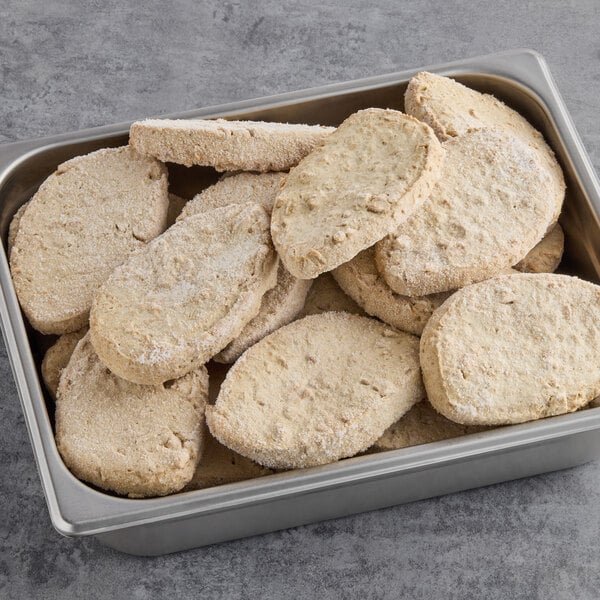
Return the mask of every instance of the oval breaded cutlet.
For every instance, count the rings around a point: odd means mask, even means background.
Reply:
[[[547,144],[542,136],[524,117],[490,94],[483,94],[467,87],[450,78],[422,71],[410,80],[405,95],[405,109],[407,113],[430,125],[441,141],[463,135],[475,129],[490,127],[504,130],[511,135],[517,137],[538,153],[541,161],[548,170],[552,184],[548,199],[555,207],[553,222],[558,219],[565,193],[565,184],[563,172],[552,150]]]
[[[260,205],[249,203],[229,206],[192,216],[177,223],[114,271],[95,297],[90,316],[91,340],[100,359],[116,374],[135,383],[154,384],[177,378],[205,363],[239,335],[246,324],[258,314],[263,295],[276,284],[278,261],[270,240],[268,215]]]
[[[397,111],[372,108],[359,111],[347,118],[323,144],[304,159],[288,175],[273,208],[271,230],[274,244],[286,268],[298,278],[313,278],[344,263],[391,232],[427,198],[441,171],[444,153],[431,127]]]
[[[132,497],[161,496],[179,491],[191,480],[200,457],[204,432],[204,410],[208,396],[208,375],[206,369],[202,367],[167,385],[152,386],[135,384],[124,380],[110,372],[97,357],[87,335],[79,342],[62,374],[58,389],[56,407],[56,440],[58,449],[65,463],[75,476],[101,488]]]
[[[370,447],[390,425],[424,397],[418,358],[418,337],[395,330],[377,320],[350,314],[330,312],[306,317],[281,328],[247,350],[229,371],[214,405],[207,407],[207,422],[212,433],[220,442],[246,457],[271,468],[300,468],[323,464],[351,456]]]
[[[493,276],[521,261],[543,237],[554,222],[555,207],[551,199],[552,181],[547,169],[539,162],[537,154],[519,139],[500,130],[480,129],[443,143],[447,153],[442,177],[421,209],[404,222],[390,235],[376,245],[376,259],[378,268],[391,288],[397,293],[408,296],[420,296],[449,291]]]
[[[87,324],[93,296],[115,268],[124,262],[131,253],[161,233],[166,227],[168,200],[166,167],[155,160],[141,155],[127,147],[100,150],[65,162],[42,185],[30,201],[19,222],[10,259],[11,272],[21,307],[33,327],[43,333],[60,334],[78,330]]]
[[[278,328],[292,321],[303,307],[306,296],[312,282],[294,277],[280,263],[277,278],[277,284],[264,295],[259,312],[244,328],[236,338],[214,358],[219,362],[230,363],[236,360],[247,348]],[[276,195],[286,173],[236,173],[224,176],[218,181],[193,198],[185,207],[178,220],[178,222],[193,215],[226,206],[249,202],[260,204],[270,215]]]
[[[467,425],[497,425],[523,422],[574,411],[584,406],[600,393],[600,286],[569,276],[553,274],[518,274],[501,276],[463,288],[456,293],[434,312],[421,337],[421,365],[428,398],[435,409],[453,421]]]
[[[312,125],[217,119],[213,120],[191,119],[187,120],[149,119],[133,123],[130,129],[130,145],[143,154],[155,157],[164,162],[172,162],[188,166],[195,165],[211,166],[220,171],[284,171],[295,165],[321,143],[335,128]]]

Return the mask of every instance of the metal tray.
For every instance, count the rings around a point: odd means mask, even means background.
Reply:
[[[293,471],[209,489],[144,500],[120,498],[94,489],[76,479],[64,466],[53,440],[53,404],[40,386],[39,365],[48,340],[34,333],[23,321],[10,277],[5,252],[0,257],[0,317],[1,325],[53,525],[60,533],[70,536],[94,535],[102,542],[125,553],[157,555],[332,518],[582,464],[600,455],[600,408],[405,449],[357,457],[321,467]],[[561,220],[568,238],[563,270],[597,282],[600,272],[600,185],[542,56],[527,50],[517,50],[424,68],[454,78],[481,91],[493,93],[527,117],[542,132],[563,165],[569,191]],[[340,84],[188,112],[177,117],[229,117],[335,125],[357,109],[374,106],[402,109],[404,86],[417,69]],[[10,219],[19,206],[30,198],[40,184],[63,160],[104,147],[126,144],[128,123],[0,146],[0,233],[5,241]],[[215,179],[210,169],[170,166],[170,178],[176,192],[188,197]]]

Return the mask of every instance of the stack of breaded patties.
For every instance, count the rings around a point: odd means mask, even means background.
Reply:
[[[492,96],[481,94],[445,77],[422,72],[409,81],[404,112],[383,108],[366,108],[348,116],[338,127],[218,120],[147,120],[132,125],[128,147],[102,150],[64,163],[14,216],[9,237],[11,272],[23,312],[36,330],[60,336],[42,361],[43,380],[56,400],[56,443],[66,464],[76,476],[103,489],[131,497],[162,495],[329,463],[368,451],[385,451],[481,432],[489,428],[578,410],[600,393],[600,337],[600,288],[577,278],[551,274],[560,264],[565,238],[558,222],[565,191],[561,168],[541,135],[524,118]],[[187,201],[169,192],[167,163],[207,166],[225,172],[216,183]],[[209,400],[209,380],[216,394]]]

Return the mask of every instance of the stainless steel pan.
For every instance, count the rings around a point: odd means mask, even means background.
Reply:
[[[282,473],[254,480],[160,498],[142,500],[121,498],[97,490],[77,480],[65,467],[57,451],[53,434],[53,403],[40,386],[39,367],[48,339],[30,330],[21,317],[4,252],[0,258],[0,321],[53,525],[62,534],[72,536],[94,535],[109,546],[133,554],[156,555],[360,512],[577,465],[600,455],[600,408],[520,425],[505,427],[457,439],[349,459],[321,467]],[[479,90],[492,93],[526,116],[544,135],[556,153],[565,171],[569,191],[561,220],[568,240],[563,270],[597,282],[600,271],[600,185],[543,58],[532,51],[518,50],[260,99],[195,110],[175,117],[227,117],[336,125],[357,109],[374,106],[402,109],[405,86],[411,76],[424,69],[451,76]],[[0,232],[5,240],[12,214],[33,194],[41,182],[64,160],[102,147],[126,144],[128,123],[0,146]],[[170,180],[175,191],[188,197],[214,180],[215,174],[209,169],[170,166]]]

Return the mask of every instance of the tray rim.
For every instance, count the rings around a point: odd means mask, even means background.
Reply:
[[[348,459],[328,465],[278,474],[263,478],[151,499],[129,499],[112,496],[94,489],[75,478],[64,465],[58,454],[20,309],[17,301],[3,248],[0,264],[0,323],[48,507],[52,524],[60,534],[72,536],[93,535],[151,523],[173,520],[266,502],[272,499],[349,485],[359,480],[383,478],[480,455],[498,453],[600,428],[600,410],[594,409],[492,430],[461,438]],[[446,75],[481,73],[507,78],[513,83],[524,87],[544,106],[558,134],[569,149],[569,158],[579,185],[586,191],[597,218],[600,213],[600,183],[543,57],[534,50],[517,49],[445,63],[426,66],[290,92],[170,114],[162,117],[181,118],[227,116],[244,111],[265,109],[346,93],[364,91],[399,83],[424,70]],[[35,154],[66,143],[97,140],[127,133],[130,122],[116,124],[0,145],[0,189],[12,169]]]

